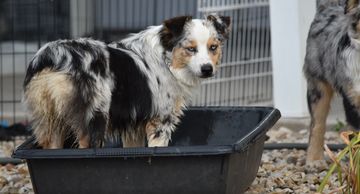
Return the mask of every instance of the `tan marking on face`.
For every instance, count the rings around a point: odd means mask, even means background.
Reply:
[[[196,41],[188,41],[184,46],[180,47],[174,48],[173,53],[171,66],[176,69],[183,68],[189,63],[194,53],[192,53],[185,48],[187,48],[194,47],[192,48],[197,48],[197,44]]]
[[[218,40],[214,37],[213,37],[208,40],[207,45],[209,55],[213,65],[214,63],[217,67],[220,63],[221,59],[221,45],[219,40]],[[215,51],[211,51],[210,48],[213,45],[217,45],[217,49]]]

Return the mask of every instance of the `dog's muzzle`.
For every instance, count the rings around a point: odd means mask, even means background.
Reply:
[[[212,77],[213,75],[213,68],[211,64],[205,64],[201,66],[201,77],[204,78]]]

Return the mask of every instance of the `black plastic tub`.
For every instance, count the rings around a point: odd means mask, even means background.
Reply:
[[[117,194],[239,194],[244,192],[255,178],[260,163],[267,130],[271,128],[280,117],[280,113],[277,109],[260,107],[210,107],[208,108],[192,108],[186,112],[179,127],[173,137],[170,147],[146,148],[113,148],[91,149],[71,149],[45,150],[37,149],[31,138],[25,142],[14,152],[13,157],[17,158],[26,159],[35,192],[39,194],[108,194],[112,193]]]

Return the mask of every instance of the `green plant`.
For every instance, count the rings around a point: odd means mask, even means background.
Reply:
[[[334,127],[334,130],[338,132],[345,127],[345,123],[337,119],[337,121]]]
[[[360,132],[342,132],[340,136],[347,146],[343,150],[339,152],[337,156],[325,145],[325,149],[328,154],[333,162],[328,172],[322,181],[322,182],[318,189],[318,193],[322,193],[326,184],[328,184],[329,178],[336,170],[338,178],[341,186],[336,190],[329,193],[336,193],[341,192],[347,194],[360,194]]]

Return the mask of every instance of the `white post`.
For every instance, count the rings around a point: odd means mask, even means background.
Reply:
[[[309,28],[315,14],[316,8],[316,0],[270,0],[270,12],[271,28],[272,50],[273,74],[274,96],[274,106],[279,109],[284,117],[304,117],[308,116],[308,111],[306,97],[306,83],[303,75],[302,68],[304,62],[306,47],[306,40]]]

